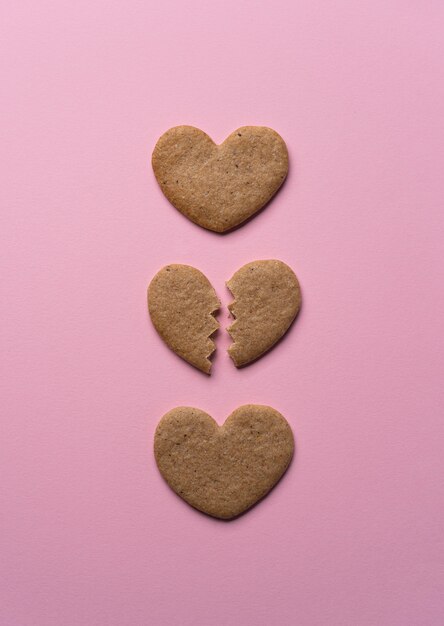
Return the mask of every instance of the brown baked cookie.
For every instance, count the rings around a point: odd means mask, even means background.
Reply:
[[[175,207],[196,224],[213,231],[224,232],[238,226],[262,208],[274,195],[285,180],[288,170],[288,153],[283,139],[273,130],[266,127],[246,126],[235,131],[220,145],[216,145],[210,137],[199,129],[189,126],[177,126],[169,130],[160,137],[153,151],[152,164],[155,176],[164,194]]]
[[[187,265],[168,265],[159,271],[150,283],[148,290],[148,306],[151,319],[157,331],[168,346],[182,358],[209,375],[211,368],[211,362],[209,358],[216,348],[210,336],[218,329],[219,324],[213,315],[220,307],[220,302],[213,288],[208,280],[199,270]]]
[[[234,323],[227,329],[233,340],[228,352],[236,367],[240,367],[253,361],[270,349],[286,332],[294,320],[300,308],[301,302],[301,293],[297,277],[289,266],[279,260],[263,260],[249,263],[240,268],[226,284],[234,297],[233,303],[229,305],[229,309],[235,319]]]
[[[157,427],[154,440],[154,454],[160,472],[171,488],[190,505],[214,517],[228,519],[235,517],[247,510],[269,492],[287,469],[294,451],[294,440],[290,426],[283,416],[271,407],[256,405],[244,405],[235,410],[221,427],[206,413],[198,409],[189,407],[178,407],[168,412],[160,421]]]

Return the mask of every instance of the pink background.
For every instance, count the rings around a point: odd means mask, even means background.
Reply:
[[[2,3],[1,198],[1,394],[2,398],[0,626],[436,626],[443,623],[443,318],[444,4],[438,0],[161,1],[137,0],[7,0]],[[298,322],[274,351],[247,369],[236,371],[225,352],[229,338],[220,332],[213,377],[209,379],[173,355],[156,335],[146,315],[145,288],[155,272],[166,263],[191,263],[208,275],[226,306],[231,299],[223,283],[245,262],[279,257],[297,270],[305,302]],[[179,404],[201,407],[221,422],[238,404],[271,404],[289,419],[297,440],[297,456],[286,477],[264,502],[234,523],[219,522],[195,512],[172,493],[159,476],[152,455],[152,436],[159,417]],[[168,127],[184,123],[199,126],[219,142],[241,124],[269,125],[282,134],[289,146],[292,174],[274,202],[245,227],[225,237],[195,227],[166,202],[156,184],[148,161],[156,140]],[[224,327],[229,323],[226,308],[218,316]]]

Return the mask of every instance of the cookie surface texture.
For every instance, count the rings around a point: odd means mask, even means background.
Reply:
[[[155,176],[165,196],[177,209],[195,223],[207,229],[218,232],[224,232],[241,224],[267,204],[285,180],[288,170],[288,153],[285,143],[278,133],[268,127],[248,126],[237,129],[220,145],[216,145],[206,133],[192,126],[177,126],[169,130],[160,137],[153,151],[152,164]]]
[[[211,362],[209,358],[214,351],[215,346],[211,336],[220,325],[212,314],[220,308],[219,300],[213,288],[208,280],[199,270],[187,265],[168,265],[159,271],[152,280],[148,289],[148,308],[153,325],[166,344],[177,354],[192,365],[204,372],[209,374],[211,370]]]
[[[223,519],[231,519],[246,511],[269,492],[287,469],[294,451],[294,441],[292,431],[288,423],[280,413],[271,407],[258,405],[244,405],[235,410],[220,427],[206,412],[190,407],[179,407],[169,411],[160,421],[155,432],[154,447],[155,459],[161,474],[172,489],[191,506],[211,516]]]
[[[292,269],[284,263],[278,260],[259,260],[247,264],[240,268],[226,284],[235,299],[228,307],[236,321],[227,329],[233,340],[228,352],[236,367],[240,367],[255,360],[266,352],[284,335],[291,325],[299,311],[301,304],[301,293],[298,280]]]

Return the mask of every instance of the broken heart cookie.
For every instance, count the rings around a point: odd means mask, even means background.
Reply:
[[[226,284],[235,298],[228,308],[236,321],[227,329],[234,342],[227,351],[238,368],[255,360],[271,348],[286,332],[298,313],[301,303],[301,293],[297,277],[285,263],[277,260],[263,260],[249,263],[240,268]],[[211,371],[210,355],[216,350],[211,335],[220,327],[213,314],[220,308],[220,302],[208,279],[197,269],[184,265],[169,265],[158,272],[151,282],[148,291],[148,304],[150,316],[156,329],[167,345],[185,360],[206,373]]]
[[[189,126],[177,126],[164,133],[155,146],[152,157],[152,164],[155,176],[165,196],[177,209],[195,223],[207,229],[218,232],[224,232],[241,224],[258,211],[270,200],[285,180],[288,170],[288,153],[285,143],[278,133],[267,127],[246,126],[235,131],[220,145],[216,145],[209,136],[197,128]]]
[[[271,407],[256,405],[247,405],[237,408],[220,427],[207,413],[195,408],[181,407],[169,411],[160,421],[157,427],[154,440],[154,454],[160,473],[172,489],[191,506],[214,517],[228,519],[235,517],[247,510],[267,494],[283,475],[291,460],[294,450],[294,441],[291,428],[283,416]]]
[[[236,366],[240,367],[255,360],[271,348],[286,332],[294,320],[300,308],[301,302],[301,293],[298,280],[292,269],[283,262],[276,260],[259,260],[247,264],[240,268],[226,284],[234,297],[234,301],[228,308],[236,320],[227,330],[234,341],[228,350],[230,356]]]
[[[190,266],[177,264],[167,266],[160,270],[152,280],[148,289],[148,308],[151,319],[157,331],[167,345],[182,358],[209,375],[211,368],[211,362],[209,358],[215,349],[214,343],[210,337],[217,329],[219,325],[213,314],[219,309],[220,303],[215,291],[206,277],[198,270]]]

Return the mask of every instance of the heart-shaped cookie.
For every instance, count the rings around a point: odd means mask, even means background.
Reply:
[[[160,137],[153,151],[152,164],[155,176],[164,194],[175,207],[196,224],[213,231],[224,232],[241,224],[258,211],[270,200],[285,180],[288,170],[288,153],[285,143],[278,133],[267,127],[246,126],[235,131],[220,145],[216,145],[209,136],[199,129],[189,126],[177,126],[169,130]]]
[[[168,346],[181,357],[205,373],[210,373],[211,367],[211,362],[209,358],[216,348],[210,336],[218,329],[219,324],[212,314],[220,308],[219,300],[213,288],[208,280],[199,270],[187,265],[168,265],[159,271],[150,283],[148,290],[148,306],[151,319],[157,331]]]
[[[214,517],[228,519],[235,517],[247,510],[268,493],[287,469],[294,451],[294,440],[290,426],[283,416],[271,407],[256,405],[244,405],[235,410],[220,427],[208,414],[196,408],[186,407],[175,408],[164,415],[157,426],[154,442],[154,454],[160,472],[171,488],[190,505]]]
[[[255,360],[267,351],[286,333],[299,311],[301,303],[301,293],[298,280],[292,269],[284,263],[278,260],[262,260],[249,263],[240,268],[226,284],[236,300],[228,307],[236,321],[227,329],[234,342],[227,351],[237,367],[241,367]]]

